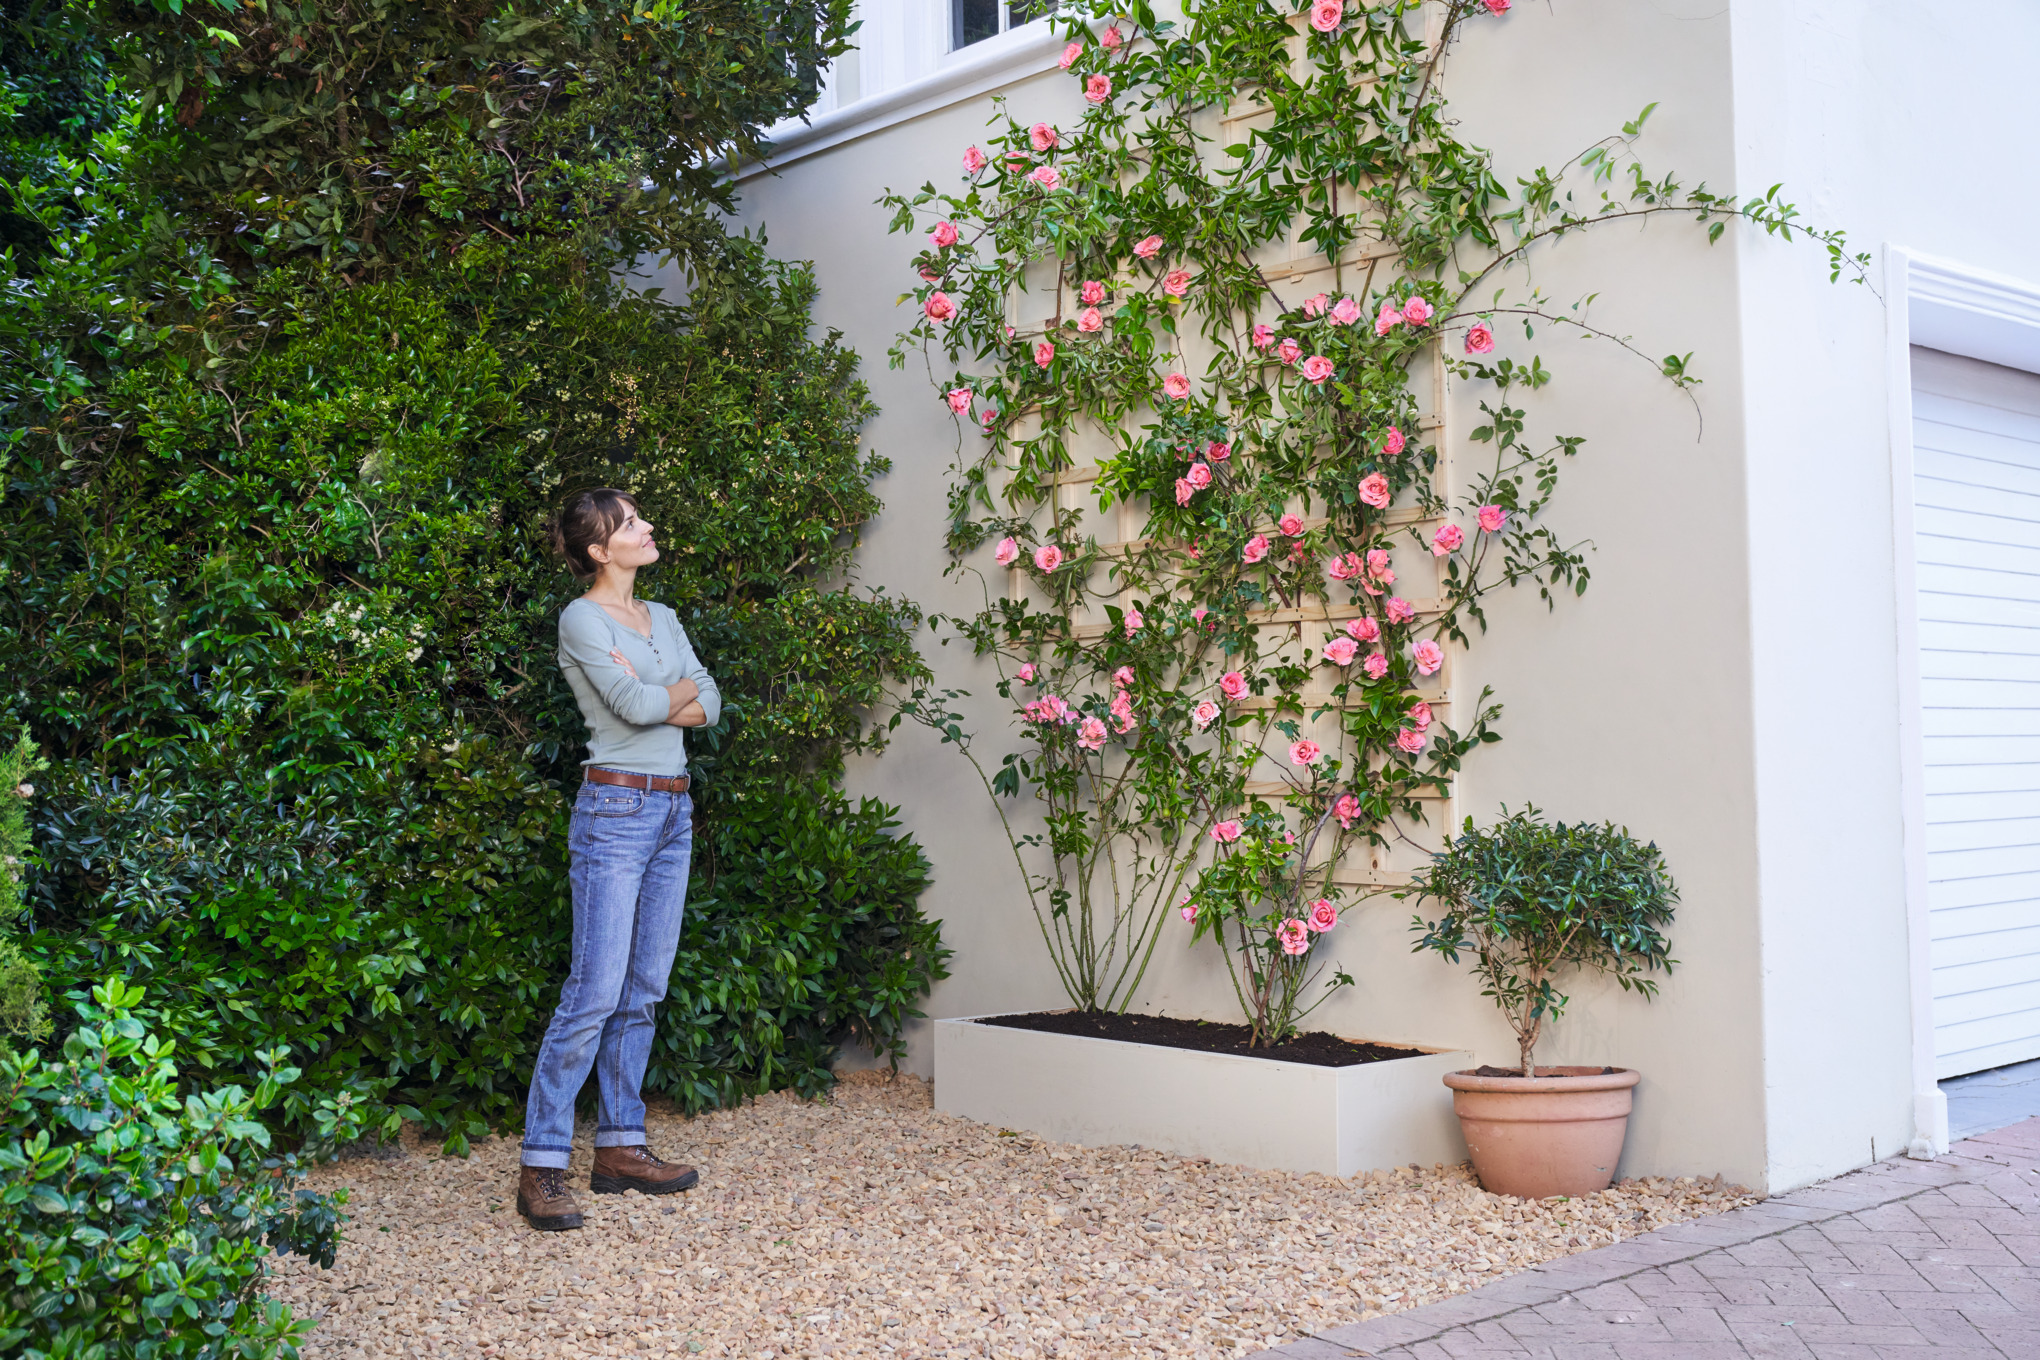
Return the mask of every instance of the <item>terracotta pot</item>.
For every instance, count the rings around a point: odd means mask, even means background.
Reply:
[[[1537,1077],[1475,1075],[1471,1070],[1448,1073],[1443,1082],[1454,1091],[1453,1102],[1478,1179],[1489,1192],[1525,1198],[1591,1194],[1609,1187],[1624,1141],[1637,1071],[1594,1067],[1539,1067]]]

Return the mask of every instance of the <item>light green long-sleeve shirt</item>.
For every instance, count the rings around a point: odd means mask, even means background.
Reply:
[[[669,706],[665,687],[684,678],[695,682],[708,726],[718,722],[722,701],[715,682],[698,660],[672,609],[647,601],[653,625],[650,637],[616,621],[604,608],[584,597],[569,604],[560,615],[558,660],[590,731],[589,755],[582,763],[638,773],[676,777],[687,769],[683,729],[665,724]],[[636,672],[635,677],[608,655],[613,648],[627,658]]]

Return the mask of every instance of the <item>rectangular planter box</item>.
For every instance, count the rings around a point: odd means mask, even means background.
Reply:
[[[1443,1075],[1476,1065],[1470,1051],[1422,1049],[1421,1055],[1337,1068],[1001,1027],[961,1018],[934,1022],[935,1103],[938,1110],[1062,1141],[1094,1146],[1130,1144],[1259,1168],[1340,1176],[1407,1164],[1458,1163],[1467,1155]]]

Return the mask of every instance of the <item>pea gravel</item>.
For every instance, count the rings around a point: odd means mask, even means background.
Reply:
[[[826,1104],[779,1094],[692,1119],[654,1109],[648,1134],[655,1152],[701,1167],[702,1185],[676,1197],[589,1196],[587,1137],[571,1169],[588,1221],[580,1232],[536,1234],[515,1214],[516,1141],[485,1140],[464,1160],[405,1145],[322,1167],[313,1184],[351,1189],[349,1238],[332,1270],[285,1258],[270,1287],[301,1316],[318,1319],[307,1357],[696,1355],[757,1357],[870,1356],[997,1358],[1231,1357],[1382,1312],[1414,1307],[1555,1257],[1755,1201],[1754,1194],[1718,1181],[1641,1179],[1578,1201],[1525,1202],[1484,1193],[1464,1167],[1433,1166],[1341,1179],[1250,1170],[1146,1150],[1065,1145],[935,1112],[925,1082],[848,1074]]]

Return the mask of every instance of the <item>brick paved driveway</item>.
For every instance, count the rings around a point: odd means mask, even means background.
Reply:
[[[1930,1163],[1898,1159],[1714,1218],[1692,1221],[1546,1264],[1446,1301],[1327,1332],[1259,1354],[1252,1360],[1339,1360],[1359,1356],[1417,1360],[1524,1357],[1557,1360],[1740,1360],[1744,1357],[1803,1357],[1809,1360],[1970,1360],[2040,1360],[2040,1118],[1956,1143],[1950,1155]]]

